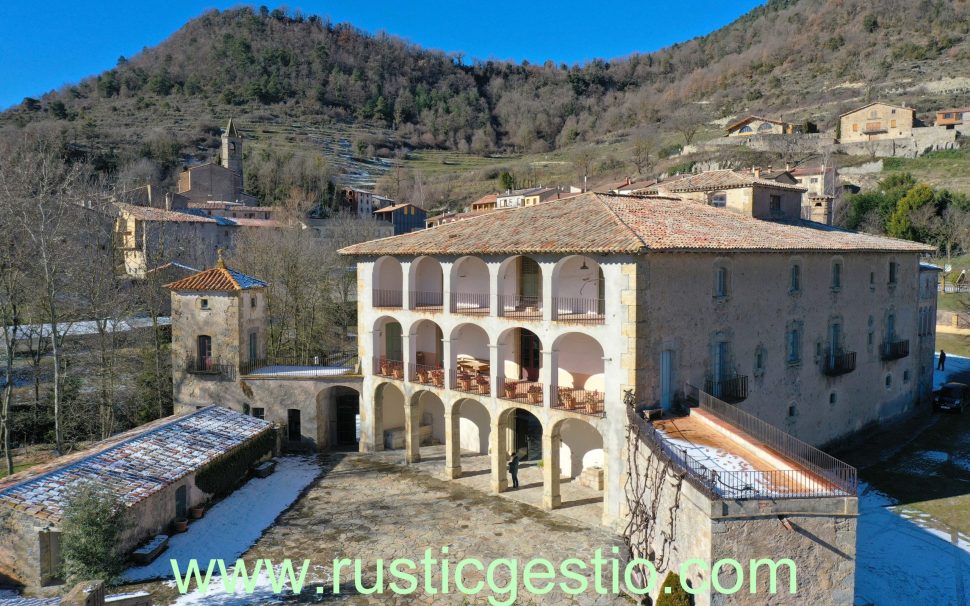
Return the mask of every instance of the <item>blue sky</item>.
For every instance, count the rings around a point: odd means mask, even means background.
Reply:
[[[762,2],[755,0],[652,0],[583,2],[579,0],[539,1],[493,0],[475,3],[458,0],[352,0],[336,1],[298,0],[286,3],[289,8],[328,17],[335,22],[347,21],[369,32],[385,31],[429,48],[463,52],[468,57],[575,63],[597,58],[618,58],[636,51],[650,51],[709,32],[729,22]],[[0,10],[0,109],[18,103],[26,96],[35,96],[114,66],[119,56],[132,56],[144,47],[157,45],[188,20],[211,8],[232,8],[241,2],[170,0],[164,2],[49,0],[35,4],[22,0],[2,0]],[[272,9],[280,3],[265,2]]]

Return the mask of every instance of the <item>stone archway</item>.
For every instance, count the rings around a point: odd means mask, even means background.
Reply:
[[[406,412],[405,408],[406,399],[404,394],[398,386],[387,382],[379,384],[375,389],[374,404],[374,417],[372,421],[372,434],[370,438],[373,442],[373,451],[404,449],[406,445]]]
[[[487,408],[480,401],[470,398],[463,398],[456,401],[446,412],[445,418],[446,438],[445,442],[446,450],[446,475],[451,479],[462,477],[462,470],[461,459],[463,451],[471,456],[480,456],[488,454],[491,434],[491,416]]]
[[[361,423],[360,392],[356,389],[343,385],[337,385],[323,389],[316,395],[317,419],[317,442],[319,450],[359,450],[361,438]]]
[[[559,483],[565,478],[571,484],[565,496],[561,496],[561,507],[601,504],[606,502],[607,486],[607,459],[605,455],[603,436],[597,428],[585,420],[576,418],[558,420],[551,429],[552,441],[557,444],[558,466],[561,474],[554,480],[558,483],[556,493],[561,495]],[[599,515],[603,513],[600,508]]]

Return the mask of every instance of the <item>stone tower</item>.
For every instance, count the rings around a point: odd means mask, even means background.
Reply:
[[[240,190],[242,189],[243,169],[243,158],[242,139],[239,135],[234,125],[233,119],[231,117],[222,135],[221,156],[221,165],[237,174],[239,180]]]
[[[265,359],[268,323],[265,295],[266,283],[227,267],[220,254],[216,266],[166,285],[171,292],[173,382],[176,413],[188,410],[195,404],[208,401],[204,394],[218,388],[222,381],[235,381],[238,376]]]

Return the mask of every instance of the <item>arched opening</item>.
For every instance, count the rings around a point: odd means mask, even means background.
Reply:
[[[389,383],[382,383],[376,387],[374,403],[374,433],[376,450],[391,450],[404,449],[406,445],[405,395],[396,385]]]
[[[443,402],[436,394],[422,389],[412,395],[412,405],[416,407],[416,418],[419,422],[417,438],[420,446],[430,449],[421,453],[421,460],[444,460],[444,454],[441,447],[446,442],[445,409]]]
[[[553,402],[552,407],[593,415],[604,415],[605,383],[603,349],[597,340],[587,335],[579,333],[568,333],[559,337],[552,348],[556,351],[557,367],[556,373],[557,383],[557,401]]]
[[[488,335],[480,326],[473,324],[462,324],[455,328],[451,336],[452,368],[454,374],[452,378],[452,388],[464,392],[485,395],[490,395],[490,357]]]
[[[443,337],[441,328],[435,322],[428,320],[420,320],[412,326],[409,341],[409,347],[414,351],[410,355],[412,366],[410,381],[440,387],[444,387],[443,353],[442,344]]]
[[[543,443],[543,428],[539,418],[524,408],[514,407],[502,411],[498,420],[498,435],[493,437],[493,450],[491,459],[493,486],[498,493],[507,489],[527,491],[519,498],[530,502],[532,494],[527,490],[543,486],[544,480],[544,466],[549,462],[544,460]]]
[[[557,442],[558,464],[560,472],[555,479],[568,478],[557,492],[560,496],[561,508],[580,507],[588,508],[588,512],[576,512],[577,517],[588,517],[596,521],[601,515],[606,489],[606,460],[602,435],[594,426],[580,419],[567,419],[559,421],[552,429],[553,442]]]
[[[317,439],[318,449],[325,450],[355,451],[359,449],[361,430],[360,405],[360,395],[357,390],[346,386],[335,386],[319,392],[316,399],[317,403]]]
[[[527,329],[517,327],[506,330],[500,337],[498,345],[500,365],[498,369],[500,390],[499,397],[521,403],[542,406],[543,402],[543,386],[539,379],[542,365],[542,345],[537,335]]]
[[[416,310],[433,311],[443,309],[443,272],[440,264],[436,259],[429,257],[419,257],[412,262],[410,268],[410,282],[409,286],[410,308]]]
[[[401,380],[403,379],[403,347],[402,328],[401,324],[392,318],[386,316],[378,318],[375,322],[373,333],[373,350],[375,354],[373,362],[373,374]]]
[[[372,307],[381,307],[398,308],[402,307],[402,295],[403,275],[402,266],[396,258],[384,256],[374,262],[372,282]]]
[[[541,266],[534,260],[528,257],[519,255],[509,258],[502,263],[499,270],[498,290],[499,314],[508,317],[542,320],[542,273]]]
[[[605,282],[602,269],[597,262],[587,256],[576,255],[565,258],[558,262],[553,271],[554,319],[564,322],[587,324],[602,324],[605,319]]]
[[[451,292],[451,309],[452,313],[471,314],[488,314],[490,310],[489,293],[490,295],[489,273],[488,268],[484,261],[476,257],[462,257],[455,262],[452,267],[450,288]]]
[[[487,408],[478,401],[471,399],[460,399],[454,403],[445,418],[446,476],[451,479],[467,476],[481,475],[490,473],[491,460],[488,454],[491,435],[490,415]]]

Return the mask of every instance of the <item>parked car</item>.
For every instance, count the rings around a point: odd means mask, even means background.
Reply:
[[[950,382],[943,385],[934,398],[934,410],[939,411],[950,411],[963,412],[970,389],[966,384],[954,382]]]

